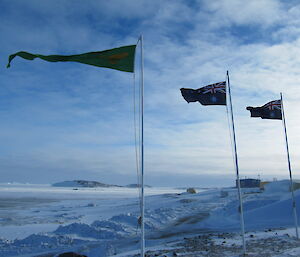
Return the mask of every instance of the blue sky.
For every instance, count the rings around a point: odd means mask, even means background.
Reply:
[[[21,50],[43,54],[77,54],[92,51],[99,51],[124,45],[135,44],[140,34],[144,35],[145,67],[145,163],[146,183],[154,185],[191,185],[195,186],[232,185],[235,178],[225,106],[204,107],[197,103],[186,104],[179,91],[180,87],[196,88],[226,79],[226,69],[230,72],[241,176],[255,177],[259,174],[263,179],[288,178],[286,155],[281,121],[272,120],[250,119],[246,106],[260,106],[271,100],[278,99],[282,90],[284,96],[292,165],[295,178],[299,178],[300,158],[299,136],[300,64],[300,5],[297,1],[255,0],[246,2],[241,0],[163,1],[124,1],[118,0],[108,1],[26,0],[1,0],[0,5],[1,10],[0,39],[1,46],[0,135],[0,182],[21,182],[50,183],[63,180],[80,179],[92,179],[115,184],[136,183],[133,119],[133,74],[74,63],[50,63],[39,60],[27,61],[16,57],[10,69],[6,69],[8,55]]]

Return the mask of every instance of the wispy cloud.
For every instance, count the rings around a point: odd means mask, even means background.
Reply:
[[[298,102],[300,97],[298,72],[300,64],[299,29],[299,7],[296,2],[273,1],[269,0],[248,2],[236,0],[200,1],[88,1],[13,1],[3,0],[0,5],[2,11],[0,28],[2,53],[0,78],[2,82],[0,97],[2,169],[7,172],[2,180],[14,180],[26,176],[42,182],[77,178],[81,173],[85,178],[116,180],[119,174],[125,174],[122,179],[134,180],[135,161],[133,123],[133,75],[74,63],[49,63],[39,60],[30,62],[16,58],[9,70],[4,69],[8,55],[19,50],[24,50],[46,54],[69,54],[106,49],[135,43],[142,32],[145,40],[145,144],[146,171],[149,181],[156,181],[157,176],[167,177],[171,172],[178,177],[183,176],[220,174],[234,177],[234,173],[225,107],[204,107],[197,103],[187,104],[181,97],[179,87],[197,88],[213,82],[225,80],[226,70],[230,70],[241,174],[256,176],[258,172],[269,177],[287,174],[283,133],[280,121],[266,121],[259,119],[250,119],[245,107],[249,105],[259,106],[273,99],[278,99],[280,90],[284,93],[288,129],[293,165],[296,171],[300,164],[298,160],[300,154],[298,129],[300,123],[297,118],[300,110]]]

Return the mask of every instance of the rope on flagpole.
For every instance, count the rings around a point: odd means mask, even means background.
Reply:
[[[231,148],[232,160],[233,166],[235,166],[234,157],[234,150],[233,141],[232,130],[230,129],[231,127],[230,119],[229,115],[230,117],[228,106],[226,102],[226,110],[227,116],[227,120],[229,131],[230,138]]]
[[[140,173],[140,117],[139,119],[140,113],[140,109],[139,107],[137,111],[136,102],[136,76],[134,72],[133,77],[133,82],[134,80],[133,87],[133,96],[134,116],[134,131],[135,151],[135,157],[136,167],[137,181],[137,185],[139,197],[139,203],[140,213],[141,211],[141,199],[140,180],[141,182]],[[137,125],[137,116],[138,115],[139,122]],[[138,227],[139,227],[138,223],[137,226]]]
[[[232,131],[234,147],[234,156],[237,180],[238,191],[239,205],[240,218],[242,234],[243,248],[243,254],[245,257],[246,253],[245,232],[244,219],[243,210],[242,197],[240,183],[239,173],[238,160],[236,143],[235,130],[233,114],[232,100],[231,95],[230,83],[229,76],[229,72],[227,71],[228,90],[230,102],[231,117]]]
[[[137,178],[138,182],[137,184],[138,188],[139,198],[140,218],[139,216],[138,221],[137,227],[141,227],[141,257],[145,257],[145,243],[144,220],[144,148],[144,142],[143,144],[144,139],[143,132],[144,128],[143,124],[144,102],[143,100],[144,96],[144,87],[143,68],[144,70],[143,63],[143,53],[142,36],[140,36],[138,40],[136,45],[140,44],[141,48],[140,73],[138,79],[138,83],[139,85],[136,89],[136,75],[135,71],[133,76],[134,82],[134,92],[133,96],[134,100],[134,127],[135,131],[134,135],[135,139],[135,146],[136,164]],[[135,100],[138,96],[138,101]],[[138,109],[137,106],[137,101],[138,103]],[[136,123],[138,119],[138,124]]]
[[[283,104],[283,100],[282,93],[280,93],[281,101],[281,105],[282,117],[284,132],[286,145],[287,155],[288,165],[290,180],[290,185],[292,196],[292,205],[294,214],[294,218],[296,234],[297,239],[299,239],[298,226],[298,219],[296,207],[296,203],[294,194],[293,183],[291,167],[290,161],[290,157],[289,150],[287,133],[285,117]]]
[[[140,51],[141,58],[140,62],[140,76],[139,99],[139,130],[139,139],[140,145],[139,152],[140,156],[139,161],[139,171],[140,175],[139,180],[140,178],[139,188],[140,206],[141,216],[139,220],[139,221],[141,228],[141,257],[145,257],[145,234],[144,219],[145,207],[144,200],[144,64],[143,41],[143,36],[141,35],[138,40],[137,44],[137,46],[139,42],[140,44],[141,53]]]

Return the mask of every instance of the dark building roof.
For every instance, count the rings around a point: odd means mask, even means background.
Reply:
[[[243,188],[247,188],[260,187],[260,184],[261,180],[259,179],[254,179],[249,178],[245,179],[240,179],[240,186]],[[237,181],[236,179],[236,187],[238,186]]]

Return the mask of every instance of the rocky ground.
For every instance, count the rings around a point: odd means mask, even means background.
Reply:
[[[174,256],[197,257],[232,257],[243,256],[240,235],[233,233],[222,233],[218,234],[207,234],[194,237],[186,238],[180,241],[172,242],[166,245],[167,250],[150,250],[146,252],[146,257],[169,257]],[[246,241],[247,254],[244,256],[252,257],[276,257],[300,256],[300,242],[297,238],[289,236],[288,234],[278,235],[277,232],[271,231],[265,231],[264,237],[258,236],[254,233],[248,233]],[[138,257],[139,255],[134,256]]]

